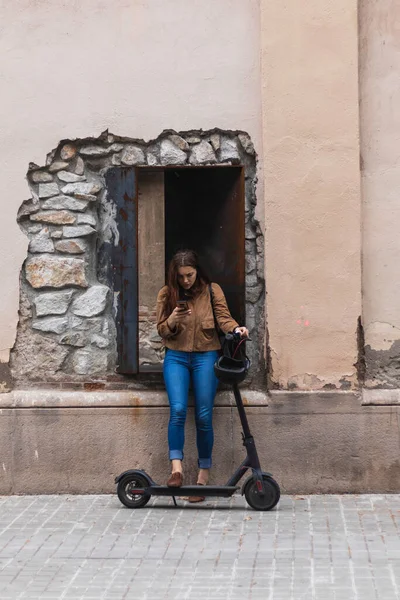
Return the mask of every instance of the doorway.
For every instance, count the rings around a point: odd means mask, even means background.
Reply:
[[[204,268],[211,280],[220,284],[224,292],[233,317],[240,323],[245,323],[245,220],[244,175],[242,166],[193,167],[138,169],[139,211],[139,237],[139,371],[159,370],[162,360],[161,345],[157,339],[154,308],[156,299],[156,291],[164,285],[169,261],[177,249],[190,248],[197,252]]]
[[[55,313],[64,316],[47,319],[55,307],[47,305],[40,314],[33,309],[32,318],[21,318],[13,351],[13,376],[18,383],[35,381],[39,376],[43,382],[102,380],[109,386],[124,384],[133,389],[159,381],[158,377],[135,377],[138,373],[161,365],[163,358],[162,341],[157,334],[155,308],[157,292],[164,285],[166,264],[176,249],[188,246],[197,250],[211,278],[222,285],[233,315],[248,326],[253,342],[247,349],[257,371],[263,376],[265,341],[265,309],[264,246],[263,230],[256,215],[257,197],[257,155],[249,134],[244,131],[228,131],[215,129],[182,131],[164,130],[157,138],[147,141],[113,135],[106,130],[98,138],[64,139],[49,153],[46,165],[38,166],[31,162],[27,175],[33,198],[23,202],[17,217],[19,225],[30,241],[21,279],[21,310],[26,299],[34,306],[41,304],[43,293],[62,287],[62,313],[59,305]],[[75,304],[79,297],[85,303],[86,293],[91,302],[83,316],[76,319]],[[74,212],[74,227],[62,227],[65,209]],[[50,366],[45,359],[50,345],[54,359]],[[48,224],[42,209],[54,211]],[[68,175],[57,176],[61,162]],[[30,352],[33,346],[42,348],[41,352]]]
[[[233,317],[241,324],[245,319],[245,291],[244,200],[243,169],[239,167],[206,167],[194,168],[169,169],[165,174],[165,254],[166,268],[175,251],[185,248],[191,248],[198,254],[206,272],[212,281],[219,283],[224,291]]]

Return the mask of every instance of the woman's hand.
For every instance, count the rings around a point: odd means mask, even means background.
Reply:
[[[234,331],[234,333],[240,333],[241,338],[245,338],[249,337],[249,332],[247,328],[245,327],[236,327]]]
[[[168,327],[172,330],[174,330],[178,323],[179,323],[185,319],[185,317],[190,316],[191,312],[190,308],[186,309],[181,309],[183,308],[176,307],[167,320]]]

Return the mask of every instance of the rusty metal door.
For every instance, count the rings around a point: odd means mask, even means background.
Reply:
[[[117,313],[116,317],[118,358],[117,372],[127,374],[134,374],[138,372],[138,208],[137,173],[134,168],[111,168],[106,175],[106,181],[109,199],[115,203],[117,210],[116,218],[118,231],[118,235],[114,242],[111,252],[113,287],[117,297]]]

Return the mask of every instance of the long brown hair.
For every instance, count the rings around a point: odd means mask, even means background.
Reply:
[[[184,292],[185,296],[194,297],[210,283],[209,278],[200,264],[197,254],[193,250],[185,249],[175,253],[169,264],[167,278],[167,283],[168,291],[166,301],[166,308],[169,315],[175,309],[182,289],[178,282],[178,272],[180,267],[191,267],[197,270],[197,277],[192,287]]]

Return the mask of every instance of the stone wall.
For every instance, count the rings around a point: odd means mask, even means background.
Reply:
[[[11,358],[11,369],[16,384],[22,387],[33,382],[61,382],[65,384],[95,380],[119,380],[114,374],[117,362],[115,318],[115,300],[108,275],[111,265],[104,262],[108,254],[100,252],[104,245],[118,243],[118,226],[115,205],[107,195],[105,174],[111,166],[146,166],[238,164],[245,166],[246,225],[246,320],[254,341],[251,349],[255,376],[263,374],[264,325],[264,318],[263,240],[260,228],[254,216],[256,175],[256,158],[252,141],[246,133],[213,130],[180,133],[165,131],[155,140],[147,142],[114,136],[104,132],[98,139],[65,140],[48,155],[45,167],[29,164],[28,179],[32,197],[23,203],[17,215],[20,227],[29,238],[28,256],[21,273],[20,296],[20,317],[16,341]],[[154,329],[154,315],[141,315],[139,330],[140,343],[150,348],[154,356],[161,357],[161,345]]]

